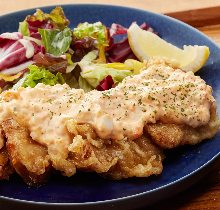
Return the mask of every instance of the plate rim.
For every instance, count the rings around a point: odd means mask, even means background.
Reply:
[[[220,151],[206,162],[203,165],[182,177],[174,181],[151,190],[131,195],[118,198],[111,199],[98,201],[73,203],[68,203],[64,202],[60,203],[54,202],[45,202],[29,200],[13,198],[5,196],[0,195],[0,200],[7,201],[13,201],[14,203],[27,204],[33,204],[37,206],[41,206],[41,205],[50,207],[55,206],[62,207],[66,206],[67,207],[98,206],[104,204],[110,204],[122,202],[137,198],[141,198],[151,193],[156,193],[161,190],[168,190],[172,187],[195,176],[219,160],[220,160]],[[167,19],[185,27],[189,28],[199,34],[204,38],[208,40],[220,51],[220,46],[216,43],[209,37],[197,29],[177,19],[167,16],[168,15],[158,13],[135,7],[124,6],[118,5],[109,4],[105,4],[73,3],[69,3],[67,4],[55,4],[44,6],[28,8],[29,9],[23,9],[16,11],[7,13],[0,15],[0,19],[3,18],[8,18],[12,15],[19,15],[25,12],[31,11],[37,9],[35,8],[42,9],[47,9],[52,8],[57,6],[66,7],[76,6],[93,7],[104,7],[108,8],[109,7],[133,10],[143,12]],[[181,191],[181,190],[176,190],[175,194]],[[196,181],[192,182],[195,183]]]

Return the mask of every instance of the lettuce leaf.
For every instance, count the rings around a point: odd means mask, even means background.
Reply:
[[[37,21],[35,20],[41,21],[45,20],[47,18],[47,14],[42,11],[43,10],[37,9],[36,8],[36,12],[32,15],[30,15],[26,18],[30,21]]]
[[[32,36],[32,34],[37,33],[39,28],[46,29],[57,29],[62,30],[68,26],[69,25],[69,21],[66,17],[62,8],[60,7],[56,7],[48,14],[43,12],[42,10],[38,9],[36,11],[33,15],[28,15],[25,19],[24,21],[19,23],[19,32],[20,32],[25,36]]]
[[[93,51],[89,53],[78,63],[82,71],[81,72],[81,76],[94,88],[95,88],[99,85],[100,81],[101,81],[109,75],[111,76],[114,82],[114,84],[116,84],[120,82],[126,77],[132,75],[132,70],[124,65],[124,68],[119,69],[115,68],[112,67],[112,63],[109,67],[108,64],[93,63],[95,62],[92,62],[96,59],[97,55],[97,51]],[[116,67],[118,65],[117,63]]]
[[[66,17],[62,8],[61,7],[57,7],[51,11],[50,14],[46,14],[46,18],[51,19],[49,20],[53,23],[54,27],[54,28],[58,28],[58,29],[62,30],[68,26],[69,25],[69,21]]]
[[[62,84],[65,82],[61,74],[61,73],[58,72],[56,75],[53,74],[49,71],[42,67],[39,67],[35,65],[31,65],[28,67],[30,71],[26,76],[24,81],[22,85],[24,87],[35,87],[38,83],[42,83],[46,85],[51,85],[51,86],[55,85],[59,83]]]
[[[72,72],[75,68],[77,64],[78,63],[75,63],[73,62],[71,56],[72,58],[72,55],[68,53],[64,54],[66,55],[66,58],[68,65],[66,69],[66,73],[68,73]]]
[[[86,79],[85,79],[81,76],[79,76],[79,87],[85,91],[86,93],[94,89],[87,81]]]
[[[23,78],[21,78],[13,85],[12,90],[16,90],[21,87],[22,87],[23,84],[26,78],[27,74],[26,72],[22,77]]]
[[[22,21],[24,22],[19,22],[19,27],[18,31],[24,36],[29,36],[30,34],[28,27],[28,25],[27,21]]]
[[[72,33],[70,29],[68,28],[66,28],[62,31],[58,30],[42,29],[38,29],[39,32],[42,38],[42,41],[47,53],[49,53],[55,56],[59,56],[63,54],[69,49],[72,39]]]
[[[66,84],[67,84],[72,88],[77,88],[75,89],[79,88],[79,85],[77,80],[73,74],[72,73],[68,73],[66,74],[62,74],[63,78],[64,79]]]
[[[116,83],[116,84],[120,82],[126,77],[132,75],[132,72],[129,70],[118,70],[116,69],[103,67],[97,64],[90,66],[84,66],[82,71],[81,74],[82,77],[87,80],[87,81],[91,86],[95,88],[99,85],[100,81],[101,81],[109,75],[113,78],[114,83]]]
[[[76,38],[78,39],[82,39],[86,37],[89,37],[97,40],[98,44],[98,45],[107,46],[108,46],[108,39],[107,30],[105,26],[100,22],[93,23],[93,24],[87,22],[79,24],[76,28],[75,27],[73,33]]]
[[[74,39],[75,37],[73,36],[73,42],[72,40],[71,47],[71,48],[74,52],[72,56],[72,60],[75,62],[79,62],[87,53],[93,50],[96,50],[97,48],[96,43],[95,45],[96,40],[95,40],[90,37],[86,37],[82,39],[78,39],[76,40]]]

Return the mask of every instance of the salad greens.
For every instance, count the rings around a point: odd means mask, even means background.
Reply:
[[[85,79],[81,76],[79,76],[79,87],[85,91],[85,92],[89,92],[89,91],[93,90],[93,87],[88,83],[86,79]]]
[[[126,67],[131,69],[133,70],[133,74],[135,75],[140,73],[141,71],[145,66],[145,64],[139,61],[132,59],[127,59],[126,61],[125,59],[124,65],[128,66]],[[113,64],[115,63],[110,63]]]
[[[45,14],[44,17],[45,15],[44,19],[48,19],[53,23],[54,27],[59,29],[62,30],[68,26],[69,25],[69,21],[66,17],[62,8],[60,7],[56,7],[56,8],[52,10],[50,14]]]
[[[40,51],[40,49],[35,42],[30,41],[23,38],[23,35],[18,32],[9,33],[8,31],[8,33],[4,33],[0,35],[0,69],[1,73],[9,75],[13,75],[18,73],[24,70],[28,65],[32,64],[31,58]]]
[[[19,27],[18,31],[24,36],[30,36],[30,33],[28,27],[28,23],[25,21],[19,23]]]
[[[138,60],[131,50],[127,37],[127,28],[115,23],[109,28],[100,22],[90,23],[88,22],[80,23],[73,29],[69,29],[69,21],[65,15],[62,7],[56,7],[50,13],[46,13],[39,9],[33,14],[26,17],[24,21],[20,22],[18,32],[0,34],[0,62],[0,72],[0,90],[10,87],[16,89],[21,86],[26,87],[35,87],[37,83],[42,83],[49,85],[61,84],[66,83],[72,88],[81,88],[86,92],[96,89],[100,91],[107,90],[115,86],[128,76],[140,73],[141,69],[146,65]],[[140,26],[144,30],[152,29],[145,23]],[[114,39],[118,35],[122,35],[126,38],[120,39]]]
[[[97,52],[95,51],[93,51],[89,53],[79,62],[79,66],[81,67],[81,74],[82,78],[86,79],[87,82],[94,88],[95,88],[100,84],[98,83],[110,74],[113,80],[116,84],[120,82],[126,77],[132,75],[132,71],[128,69],[127,70],[125,64],[124,66],[125,68],[124,69],[120,68],[122,69],[113,68],[112,65],[109,66],[106,64],[95,63],[93,62],[97,56]]]
[[[38,9],[36,11],[33,15],[28,15],[25,19],[24,21],[19,23],[19,29],[18,31],[22,33],[25,36],[31,35],[31,33],[36,33],[38,30],[38,28],[49,29],[56,29],[63,30],[69,25],[69,21],[65,16],[63,9],[60,7],[56,7],[56,8],[52,10],[49,14],[43,12],[42,10]]]
[[[75,76],[71,73],[66,73],[68,74],[62,74],[62,76],[66,84],[68,84],[71,88],[75,88],[78,89],[79,88],[79,84]]]
[[[39,67],[35,65],[30,65],[29,68],[30,72],[26,75],[25,79],[22,85],[24,87],[35,87],[38,83],[42,83],[46,85],[50,85],[52,86],[58,84],[64,84],[65,82],[61,74],[61,73],[58,72],[56,75],[53,74],[49,71],[42,67]]]
[[[74,36],[78,39],[81,39],[86,37],[90,37],[96,40],[98,45],[108,46],[108,39],[107,30],[105,26],[100,22],[98,22],[91,24],[87,22],[83,23],[81,23],[75,28],[74,28],[73,32]]]
[[[39,32],[42,38],[42,41],[47,53],[49,53],[55,56],[59,56],[63,54],[69,49],[72,39],[72,34],[71,29],[67,28],[66,28],[62,31],[58,30],[44,29],[38,29]]]

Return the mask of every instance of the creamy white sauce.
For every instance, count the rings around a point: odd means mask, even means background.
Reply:
[[[214,99],[212,96],[212,91],[210,86],[206,85],[204,81],[201,78],[194,76],[192,72],[185,73],[180,70],[175,71],[169,67],[152,66],[140,74],[133,77],[128,77],[119,85],[115,88],[104,92],[93,91],[85,95],[84,99],[81,103],[80,108],[81,112],[76,117],[77,121],[81,123],[91,123],[100,137],[104,138],[121,139],[125,137],[133,139],[142,135],[144,125],[148,123],[154,123],[158,121],[186,124],[195,127],[208,123],[210,116],[210,106]]]
[[[47,86],[39,83],[35,88],[21,88],[16,91],[10,90],[1,94],[2,100],[0,104],[0,122],[9,117],[16,117],[22,120],[29,128],[31,137],[38,142],[55,148],[57,153],[67,149],[72,140],[66,128],[66,124],[67,120],[72,119],[79,123],[87,123],[91,124],[99,136],[104,139],[112,139],[119,140],[125,137],[134,139],[142,135],[144,125],[148,123],[154,123],[158,121],[186,124],[195,127],[209,123],[210,117],[210,106],[215,101],[212,95],[212,91],[210,86],[206,85],[204,81],[199,77],[190,72],[186,73],[180,70],[174,70],[170,67],[158,66],[155,65],[150,67],[138,75],[132,77],[128,77],[120,84],[117,87],[107,91],[100,92],[95,90],[85,94],[83,90],[70,88],[66,85]]]

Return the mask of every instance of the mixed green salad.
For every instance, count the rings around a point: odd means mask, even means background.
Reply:
[[[67,83],[70,87],[83,89],[87,92],[96,89],[101,91],[110,89],[122,81],[125,77],[139,73],[144,64],[137,59],[130,47],[127,37],[127,29],[121,25],[113,23],[110,29],[101,22],[91,23],[85,22],[79,24],[73,29],[68,26],[70,22],[65,15],[62,7],[57,7],[48,14],[39,9],[32,15],[28,15],[23,22],[20,22],[18,32],[0,34],[0,86],[2,91],[11,88],[17,89],[19,87],[35,87],[39,82],[48,85],[62,84]],[[144,22],[140,27],[145,30],[153,30]],[[114,39],[119,35],[125,35],[121,38]]]

